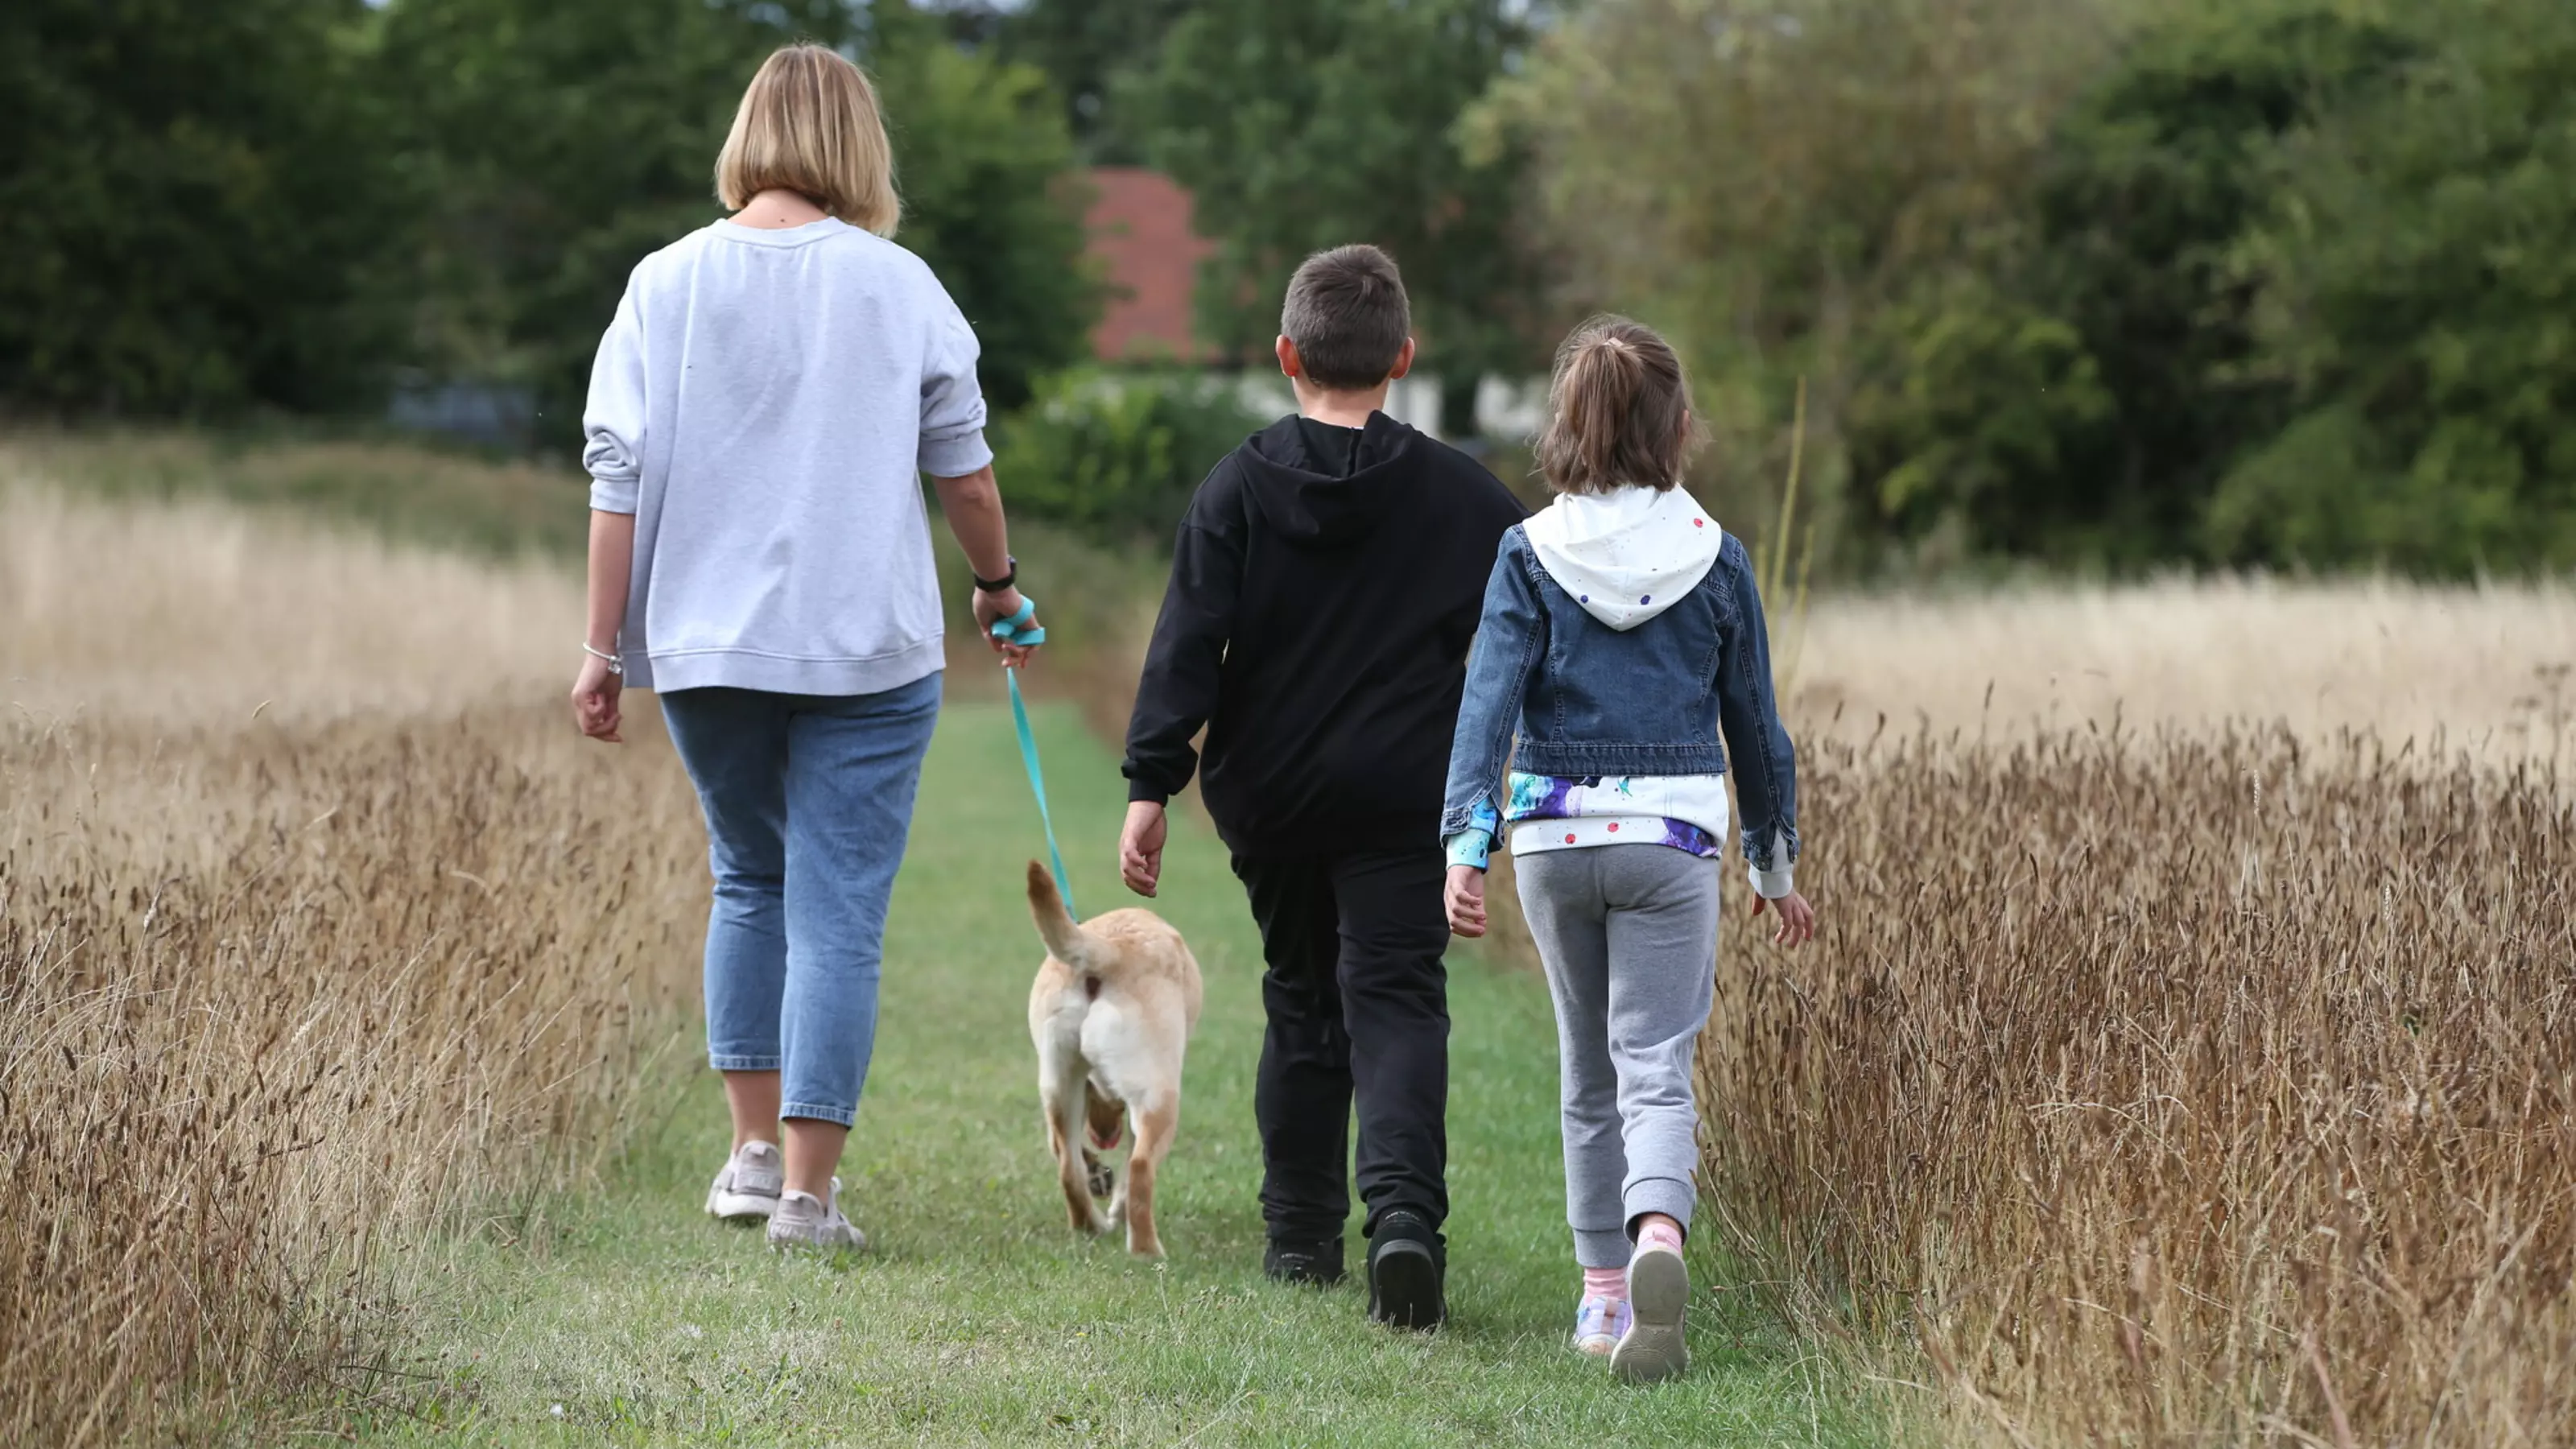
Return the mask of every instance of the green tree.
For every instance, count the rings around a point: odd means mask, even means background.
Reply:
[[[1213,343],[1241,360],[1267,353],[1287,279],[1304,255],[1334,245],[1367,240],[1386,248],[1402,265],[1422,339],[1422,367],[1444,380],[1443,417],[1471,416],[1474,381],[1486,371],[1522,371],[1545,352],[1533,326],[1541,273],[1516,224],[1526,158],[1514,141],[1470,151],[1458,120],[1527,45],[1526,6],[1497,0],[1320,0],[1290,6],[1265,0],[1202,0],[1168,30],[1156,65],[1135,74],[1117,99],[1123,123],[1135,126],[1150,158],[1194,191],[1200,228],[1218,242],[1196,289],[1204,328]]]
[[[441,205],[430,248],[434,284],[421,311],[422,349],[443,372],[522,381],[537,389],[548,440],[569,439],[598,337],[636,260],[721,213],[712,196],[712,165],[747,79],[771,48],[804,37],[856,51],[877,75],[908,212],[899,239],[927,259],[976,326],[985,346],[983,380],[998,408],[1027,398],[1034,375],[1080,356],[1097,291],[1082,273],[1079,198],[1066,181],[1072,153],[1054,102],[1035,72],[964,54],[944,42],[936,20],[897,6],[876,10],[820,0],[791,5],[723,0],[398,0],[388,18],[387,55],[413,102],[415,153],[434,178]]]
[[[2424,55],[2388,83],[2364,88],[2281,147],[2266,177],[2278,197],[2240,252],[2246,274],[2260,281],[2258,366],[2293,389],[2299,419],[2230,473],[2209,510],[2212,549],[2222,557],[2290,563],[2373,562],[2434,574],[2576,565],[2576,11],[2555,0],[2440,0],[2411,13]]]
[[[389,158],[387,105],[366,46],[367,13],[358,0],[250,0],[210,5],[181,0],[12,0],[0,16],[0,300],[0,396],[33,408],[114,413],[219,414],[251,405],[313,410],[367,405],[400,336],[400,306],[414,197]]]
[[[2089,366],[2056,319],[2000,283],[2028,260],[2027,203],[2053,121],[2110,47],[2128,0],[1599,0],[1570,14],[1479,112],[1478,127],[1530,146],[1548,235],[1581,302],[1632,312],[1665,329],[1685,351],[1715,444],[1694,483],[1733,526],[1756,537],[1771,526],[1787,461],[1792,394],[1803,378],[1811,399],[1801,515],[1823,521],[1826,557],[1856,562],[1890,510],[1910,531],[1957,513],[1969,498],[2002,497],[2021,470],[2049,466],[2057,431],[2098,415]]]
[[[1948,530],[1980,551],[2131,566],[2198,553],[2211,492],[2245,447],[2268,438],[2286,418],[2286,390],[2254,368],[2253,293],[2235,256],[2245,234],[2271,210],[2273,157],[2283,138],[2397,66],[2408,47],[2393,30],[2312,0],[2229,0],[2168,11],[2130,35],[2052,127],[2008,225],[1997,226],[1970,282],[1916,281],[1903,301],[1875,318],[1849,427],[1855,473],[1872,487],[1873,526],[1899,539]]]
[[[900,240],[928,261],[975,328],[983,347],[979,378],[995,409],[1016,409],[1031,400],[1041,375],[1084,358],[1105,288],[1085,259],[1084,191],[1056,96],[1041,73],[1031,66],[1000,63],[943,44],[907,42],[883,47],[880,79],[907,212]]]
[[[1063,98],[1069,127],[1086,160],[1094,164],[1138,164],[1147,158],[1146,138],[1137,133],[1117,104],[1123,78],[1156,56],[1172,25],[1192,8],[1196,0],[1030,0],[1025,6],[996,18],[997,43],[1002,58],[1036,66],[1050,78]]]

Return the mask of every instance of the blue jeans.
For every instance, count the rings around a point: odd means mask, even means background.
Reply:
[[[905,846],[921,769],[942,699],[937,673],[913,684],[869,696],[807,696],[718,687],[674,691],[659,698],[666,725],[699,794],[709,831],[714,894],[705,953],[705,993],[711,1066],[723,1071],[782,1071],[782,1116],[852,1124],[871,1057],[888,902]]]

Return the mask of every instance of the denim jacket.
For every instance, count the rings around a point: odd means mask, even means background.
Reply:
[[[1489,579],[1453,744],[1441,829],[1443,839],[1496,818],[1505,768],[1557,776],[1714,774],[1724,772],[1732,750],[1738,815],[1745,858],[1756,871],[1785,871],[1797,858],[1794,751],[1776,711],[1763,613],[1748,554],[1738,538],[1726,536],[1715,563],[1690,595],[1624,633],[1597,620],[1542,567],[1522,527],[1506,532]]]

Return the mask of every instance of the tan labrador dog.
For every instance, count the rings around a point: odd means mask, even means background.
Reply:
[[[1028,871],[1028,901],[1049,954],[1037,972],[1030,997],[1029,1025],[1038,1056],[1040,1093],[1048,1136],[1074,1229],[1100,1235],[1123,1218],[1131,1254],[1163,1256],[1152,1210],[1156,1176],[1176,1133],[1186,1044],[1202,1008],[1200,969],[1179,932],[1148,910],[1123,908],[1077,926],[1046,867],[1032,861]],[[1135,1136],[1124,1182],[1097,1154],[1118,1144],[1124,1115]],[[1094,1199],[1112,1197],[1106,1217]]]

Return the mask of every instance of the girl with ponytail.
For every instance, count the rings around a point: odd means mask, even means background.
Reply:
[[[1484,873],[1496,836],[1508,834],[1524,912],[1544,963],[1558,1018],[1568,1216],[1583,1280],[1573,1344],[1631,1382],[1652,1382],[1687,1367],[1682,1321],[1689,1285],[1681,1251],[1695,1200],[1694,1044],[1711,1008],[1722,847],[1731,821],[1725,778],[1731,764],[1756,913],[1778,911],[1777,943],[1793,947],[1813,935],[1814,913],[1795,887],[1795,757],[1775,706],[1762,608],[1747,550],[1680,485],[1697,434],[1680,359],[1652,328],[1605,316],[1582,325],[1559,348],[1538,462],[1558,498],[1503,539],[1487,588],[1452,749],[1441,832],[1449,852],[1447,908],[1457,935],[1485,934]]]

